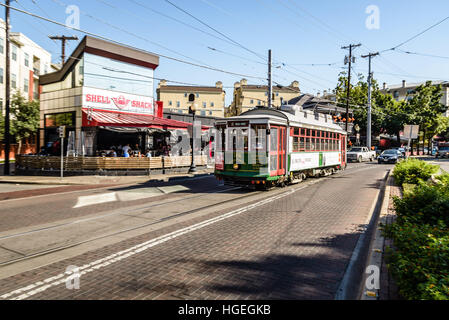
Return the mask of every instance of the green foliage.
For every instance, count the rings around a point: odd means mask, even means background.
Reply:
[[[368,87],[367,83],[364,81],[364,77],[360,74],[358,75],[358,81],[355,85],[351,85],[350,92],[350,109],[353,109],[355,121],[354,124],[358,124],[361,129],[360,132],[362,135],[366,134],[367,118]],[[376,80],[372,80],[372,132],[374,136],[380,134],[382,129],[385,116],[383,109],[384,107],[382,103],[377,103],[385,96],[379,90],[378,85]],[[348,80],[345,73],[341,72],[339,77],[337,86],[335,90],[337,98],[337,102],[340,107],[346,107],[347,87]]]
[[[417,181],[416,187],[403,182],[407,189],[402,199],[397,197],[393,199],[395,210],[397,214],[397,218],[393,224],[384,227],[384,235],[393,239],[395,248],[387,251],[388,267],[398,285],[400,294],[407,299],[444,300],[449,300],[449,174],[444,174],[437,177],[440,182],[433,184],[424,182],[431,172],[438,171],[438,166],[424,166],[424,161],[411,160],[401,162],[395,169],[395,176],[404,181]],[[418,171],[426,171],[424,175]]]
[[[396,222],[384,228],[385,235],[394,240],[395,250],[388,249],[387,254],[388,267],[398,286],[400,294],[406,299],[415,300],[425,299],[426,300],[449,300],[449,234],[446,226],[442,225],[418,224],[405,221],[400,223]]]
[[[11,134],[18,140],[29,137],[35,134],[39,127],[39,121],[40,117],[39,110],[39,102],[35,100],[36,101],[26,101],[19,91],[11,98]]]
[[[449,175],[448,173],[444,173],[436,177],[439,182],[446,187],[448,187],[449,189]]]
[[[444,184],[433,185],[421,183],[413,189],[413,192],[408,192],[404,194],[403,198],[394,198],[394,204],[398,219],[398,221],[405,220],[410,222],[437,225],[441,220],[444,224],[449,226],[449,188]]]
[[[419,182],[426,181],[431,178],[432,175],[438,172],[440,166],[430,164],[424,161],[419,160],[415,159],[407,159],[409,160],[399,162],[394,168],[393,175],[397,184],[401,186],[405,183],[412,184],[418,184]]]

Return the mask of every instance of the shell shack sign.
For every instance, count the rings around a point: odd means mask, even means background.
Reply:
[[[132,113],[150,115],[154,115],[154,101],[153,97],[135,95],[131,94],[94,88],[84,87],[83,89],[82,104],[82,109],[91,109],[111,111]]]

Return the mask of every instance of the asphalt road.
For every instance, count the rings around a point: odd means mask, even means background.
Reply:
[[[346,171],[330,177],[308,180],[300,184],[264,192],[257,192],[222,186],[212,177],[205,177],[173,183],[161,183],[70,192],[29,198],[1,201],[0,244],[0,299],[41,299],[292,299],[334,299],[362,230],[368,221],[383,178],[392,166],[363,163],[349,165]],[[79,267],[82,273],[78,290],[66,289],[66,268],[71,265]]]

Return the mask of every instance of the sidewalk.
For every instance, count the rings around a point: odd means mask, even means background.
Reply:
[[[71,176],[62,178],[58,177],[50,176],[0,176],[0,183],[29,184],[61,185],[99,185],[126,184],[143,183],[151,181],[170,181],[172,180],[190,178],[200,176],[213,175],[213,169],[211,168],[202,170],[198,170],[198,172],[193,174],[180,173],[168,174],[160,174],[136,176]]]

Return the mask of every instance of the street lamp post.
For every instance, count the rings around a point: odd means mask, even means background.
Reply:
[[[192,114],[193,119],[192,123],[191,142],[191,165],[188,172],[193,173],[197,172],[197,170],[195,164],[194,151],[195,125],[195,123],[196,103],[194,103],[194,96],[192,93],[189,97],[190,106],[189,107],[189,113]]]

